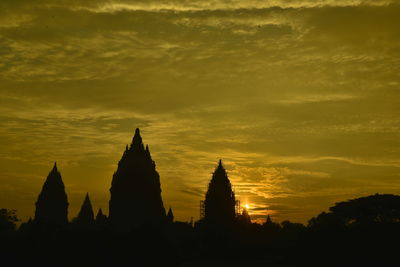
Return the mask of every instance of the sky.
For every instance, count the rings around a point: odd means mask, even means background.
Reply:
[[[287,220],[304,223],[337,202],[376,193],[400,193],[400,2],[396,0],[141,0],[73,0],[0,0],[0,207],[15,209],[23,221],[34,215],[35,202],[45,179],[56,160],[68,193],[70,219],[76,216],[87,191],[91,197],[95,211],[99,208],[108,213],[109,190],[112,177],[126,145],[130,143],[136,127],[140,128],[144,142],[148,144],[161,178],[162,195],[166,209],[172,207],[177,220],[186,221],[199,219],[199,202],[203,199],[209,180],[220,158],[226,168],[238,199],[249,206],[249,212],[253,220],[262,222],[269,213],[274,221]]]

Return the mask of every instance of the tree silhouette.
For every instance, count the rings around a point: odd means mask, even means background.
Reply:
[[[1,208],[0,211],[0,234],[3,234],[13,232],[16,228],[16,222],[18,222],[19,221],[17,217],[16,212],[15,210],[10,210],[3,208]]]
[[[54,163],[54,166],[47,178],[38,197],[36,204],[35,216],[34,221],[38,223],[60,225],[65,225],[68,221],[68,202],[63,181],[60,172],[58,171],[56,163]]]
[[[344,261],[349,266],[398,266],[398,259],[397,255],[398,245],[398,241],[400,237],[400,196],[388,194],[376,194],[370,196],[358,198],[346,201],[340,202],[329,208],[329,212],[322,212],[316,217],[309,220],[307,240],[310,249],[316,252],[317,259],[322,260],[329,257],[335,259],[330,263],[334,266],[343,266]]]
[[[329,208],[330,212],[323,212],[316,217],[312,218],[309,222],[309,227],[323,227],[338,226],[345,227],[367,225],[382,223],[395,223],[400,222],[400,196],[388,194],[376,194],[371,196],[363,197],[347,201],[337,203],[332,207]]]

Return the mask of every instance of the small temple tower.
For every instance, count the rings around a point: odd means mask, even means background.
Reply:
[[[172,224],[174,221],[174,216],[172,210],[172,208],[169,208],[167,215],[167,219],[168,223]]]
[[[222,162],[220,159],[219,163],[212,176],[212,178],[208,186],[208,190],[205,197],[204,204],[204,222],[219,225],[223,225],[232,224],[235,220],[236,216],[236,212],[235,208],[236,204],[235,195],[234,193],[226,171],[222,164]]]
[[[34,222],[39,223],[46,224],[50,224],[62,226],[68,223],[68,202],[63,181],[60,172],[58,171],[56,163],[55,163],[53,168],[50,173],[49,173],[36,202],[36,206]]]
[[[96,216],[95,223],[98,225],[102,226],[106,224],[107,222],[107,216],[103,214],[101,207],[98,211],[97,215]]]
[[[131,145],[127,147],[119,163],[116,171],[113,176],[112,183],[110,190],[111,196],[109,203],[109,221],[114,230],[125,231],[138,226],[147,224],[154,225],[158,225],[166,223],[166,216],[161,195],[160,177],[156,169],[155,163],[152,159],[148,146],[144,147],[139,129],[136,129]]]
[[[251,223],[251,218],[248,212],[248,209],[247,208],[243,208],[242,212],[243,213],[238,216],[238,221],[244,225],[250,225]]]
[[[88,192],[81,207],[80,211],[76,220],[76,223],[81,226],[89,226],[93,225],[95,221],[94,218],[94,214],[91,202],[89,196]]]

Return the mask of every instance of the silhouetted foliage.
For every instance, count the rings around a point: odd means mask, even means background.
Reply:
[[[331,266],[340,266],[341,262],[346,262],[348,266],[395,266],[398,264],[392,265],[399,260],[395,256],[397,253],[398,241],[400,238],[400,196],[386,194],[382,195],[377,194],[375,195],[367,196],[338,203],[329,209],[329,212],[324,212],[313,218],[309,222],[309,226],[310,232],[307,236],[306,242],[318,255],[315,260],[328,257],[332,257],[330,252],[335,251],[335,257],[330,261]]]
[[[320,227],[353,227],[365,225],[369,225],[379,223],[396,223],[400,222],[400,196],[385,194],[383,195],[377,194],[371,196],[363,197],[343,202],[339,202],[334,206],[329,208],[330,212],[328,213],[323,212],[309,221],[309,226],[313,228]]]
[[[0,234],[10,233],[11,232],[15,231],[16,227],[16,223],[19,221],[17,217],[16,212],[15,210],[10,210],[3,208],[1,208],[0,211]]]

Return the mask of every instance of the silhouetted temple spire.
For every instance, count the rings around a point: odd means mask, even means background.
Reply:
[[[134,136],[132,140],[131,146],[131,150],[132,148],[140,150],[144,150],[144,146],[143,144],[142,137],[141,137],[139,128],[136,128]]]
[[[135,134],[129,147],[124,153],[113,176],[112,183],[110,190],[111,196],[109,204],[109,218],[110,222],[114,228],[122,231],[127,230],[133,227],[145,224],[161,224],[166,222],[166,216],[161,195],[161,188],[159,175],[155,168],[155,164],[150,154],[148,146],[144,147],[139,128],[135,130]]]
[[[94,224],[94,215],[91,202],[89,196],[89,194],[87,193],[83,203],[82,205],[76,221],[78,223],[76,224],[87,226]]]
[[[219,163],[212,176],[212,178],[209,184],[204,203],[205,221],[210,222],[217,224],[221,224],[232,223],[235,219],[236,214],[235,209],[236,202],[234,192],[232,191],[232,187],[225,169],[222,164],[222,160],[219,160]]]
[[[265,224],[272,224],[272,219],[271,221],[270,215],[267,215],[266,221]]]
[[[98,212],[96,216],[95,223],[101,225],[105,224],[107,220],[107,216],[103,214],[101,207],[98,211]]]
[[[247,224],[251,224],[251,219],[247,208],[243,208],[242,214],[239,217],[239,219],[242,223]]]
[[[36,204],[35,216],[34,221],[40,223],[63,225],[68,222],[68,202],[63,181],[60,173],[57,168],[57,164],[55,162],[52,171],[50,171],[39,195]]]
[[[169,223],[173,223],[174,221],[174,216],[171,208],[169,208],[167,215],[167,219]]]

